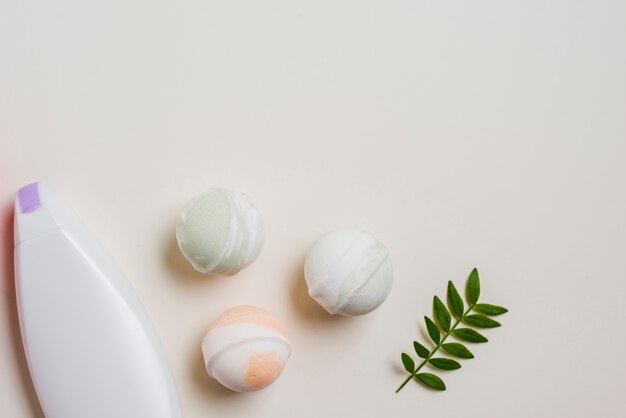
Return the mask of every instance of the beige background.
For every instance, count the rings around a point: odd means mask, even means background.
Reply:
[[[550,417],[626,417],[624,398],[626,299],[626,3],[621,0],[495,1],[275,1],[24,1],[2,0],[0,4],[0,204],[2,220],[0,310],[0,416],[10,418],[42,417],[25,364],[16,319],[11,257],[11,202],[16,188],[40,178],[48,181],[96,233],[127,274],[153,320],[172,364],[187,417],[374,417],[387,416]],[[394,390],[404,377],[398,356],[423,334],[420,317],[429,312],[433,294],[443,295],[449,278],[461,286],[473,265],[481,270],[484,300],[510,307],[502,328],[485,331],[490,343],[472,347],[476,356],[457,371],[441,373],[450,389],[439,394],[412,383],[396,396]],[[387,302],[370,315],[351,319],[330,317],[307,297],[302,275],[303,255],[320,233],[341,227],[362,228],[375,234],[390,247],[397,279]],[[193,271],[177,251],[173,223],[187,200],[215,184],[250,193],[267,219],[266,248],[252,266],[233,278],[208,278]],[[239,304],[259,304],[285,319],[290,330],[294,353],[282,377],[272,387],[254,394],[232,394],[207,378],[198,345],[208,323],[224,309]]]

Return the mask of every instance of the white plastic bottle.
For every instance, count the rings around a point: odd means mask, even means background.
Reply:
[[[18,192],[15,204],[15,266],[17,298],[21,332],[32,378],[46,418],[179,418],[183,416],[177,391],[167,360],[149,320],[134,292],[113,260],[72,211],[59,200],[44,182],[27,185]]]

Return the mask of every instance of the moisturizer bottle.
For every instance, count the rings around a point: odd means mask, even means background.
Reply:
[[[183,418],[175,383],[165,355],[144,309],[121,271],[109,255],[74,213],[59,200],[44,182],[29,184],[18,191],[15,203],[15,266],[17,299],[21,332],[31,375],[46,418]]]

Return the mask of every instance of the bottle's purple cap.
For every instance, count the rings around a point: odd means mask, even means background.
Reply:
[[[41,203],[38,186],[39,182],[35,182],[27,185],[18,190],[18,197],[20,209],[22,213],[26,213],[31,212],[41,207]]]
[[[14,233],[15,244],[17,245],[46,234],[54,230],[60,229],[72,224],[80,222],[80,219],[59,199],[45,182],[37,182],[25,186],[18,190],[15,199],[15,210]]]

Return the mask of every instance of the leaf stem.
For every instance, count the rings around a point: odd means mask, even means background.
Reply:
[[[470,305],[466,312],[462,316],[462,317],[457,319],[453,326],[446,332],[444,336],[441,340],[429,354],[427,358],[423,360],[419,366],[408,376],[398,388],[394,393],[398,393],[411,379],[415,377],[422,367],[427,364],[432,357],[438,350],[452,333],[458,325],[473,309],[475,305]]]

